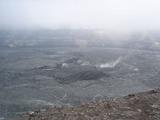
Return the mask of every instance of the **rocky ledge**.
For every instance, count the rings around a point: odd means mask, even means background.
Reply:
[[[109,100],[105,100],[94,102],[86,103],[79,106],[69,107],[65,106],[59,107],[52,107],[45,110],[40,110],[33,112],[27,113],[19,118],[19,120],[160,120],[160,89],[154,89],[156,90],[151,90],[146,92],[131,94],[127,96],[119,98],[113,98]]]

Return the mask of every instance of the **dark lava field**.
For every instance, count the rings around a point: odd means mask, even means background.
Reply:
[[[68,106],[74,106],[93,101],[123,96],[133,93],[141,92],[150,90],[160,86],[160,36],[159,31],[152,31],[120,35],[115,33],[111,34],[96,30],[79,29],[75,30],[66,29],[54,30],[44,30],[41,29],[37,30],[21,30],[23,31],[15,30],[0,30],[0,120],[5,120],[9,118],[13,119],[13,117],[24,113],[28,111],[33,111],[39,109],[44,109],[49,106],[59,106],[63,105]]]
[[[160,55],[159,51],[153,50],[134,49],[124,48],[108,48],[92,47],[88,48],[86,47],[82,48],[72,47],[74,48],[69,47],[37,48],[33,47],[27,48],[3,48],[3,46],[0,50],[0,110],[0,120],[2,120],[6,117],[12,117],[27,111],[31,111],[38,108],[43,108],[47,106],[78,105],[85,102],[92,101],[96,101],[102,99],[108,99],[112,97],[123,96],[132,93],[145,91],[159,86],[160,84],[159,80],[160,76]]]

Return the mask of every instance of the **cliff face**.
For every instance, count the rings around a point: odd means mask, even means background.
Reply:
[[[45,111],[43,110],[37,111],[23,115],[18,119],[21,120],[159,120],[160,118],[160,89],[156,89],[150,91],[141,93],[133,94],[120,98],[114,98],[110,100],[106,100],[102,101],[88,103],[73,107],[59,107],[49,108]]]

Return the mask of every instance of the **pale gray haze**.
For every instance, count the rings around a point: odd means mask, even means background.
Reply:
[[[46,120],[59,118],[56,116],[61,116],[58,111],[64,112],[62,108],[53,109],[53,113],[48,112],[48,107],[59,106],[75,106],[94,101],[113,100],[114,96],[117,98],[131,94],[126,98],[134,104],[122,103],[123,99],[117,99],[121,102],[107,102],[107,107],[101,109],[110,113],[102,115],[99,102],[97,108],[94,110],[86,108],[84,112],[89,110],[83,118],[94,119],[102,116],[107,117],[103,119],[110,119],[110,116],[120,120],[118,116],[122,117],[126,120],[133,119],[143,116],[147,119],[159,119],[160,115],[160,105],[153,100],[160,101],[160,97],[156,98],[154,94],[158,95],[154,88],[160,88],[160,0],[0,0],[0,120],[42,120],[43,118]],[[151,90],[151,97],[145,97],[147,102],[138,98],[135,93],[142,92]],[[75,114],[65,112],[61,115],[65,119],[70,119],[70,115],[76,115],[77,119],[81,119],[81,114],[77,113]],[[126,113],[128,117],[122,116],[120,113]],[[23,116],[27,119],[17,119]],[[114,109],[114,105],[119,106]],[[38,119],[33,118],[38,115]],[[140,101],[137,106],[137,100]],[[142,109],[144,105],[148,105]],[[112,109],[115,114],[112,114]],[[89,114],[91,110],[93,113]],[[48,116],[43,117],[44,114]],[[152,114],[154,117],[150,118]],[[134,109],[130,108],[131,105]]]
[[[125,31],[132,30],[152,30],[156,29],[156,30],[160,28],[160,1],[158,0],[0,0],[0,27],[3,28],[53,28],[51,29],[60,28],[101,28],[109,30],[121,30]]]

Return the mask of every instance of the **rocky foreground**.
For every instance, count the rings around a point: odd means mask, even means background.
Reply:
[[[41,110],[25,114],[20,117],[19,120],[160,120],[160,89],[154,89],[156,90],[151,90],[147,92],[139,93],[135,94],[131,94],[127,96],[120,98],[113,98],[113,99],[94,102],[83,104],[79,106],[69,107],[63,106],[65,107],[57,107],[49,108],[46,110]]]

